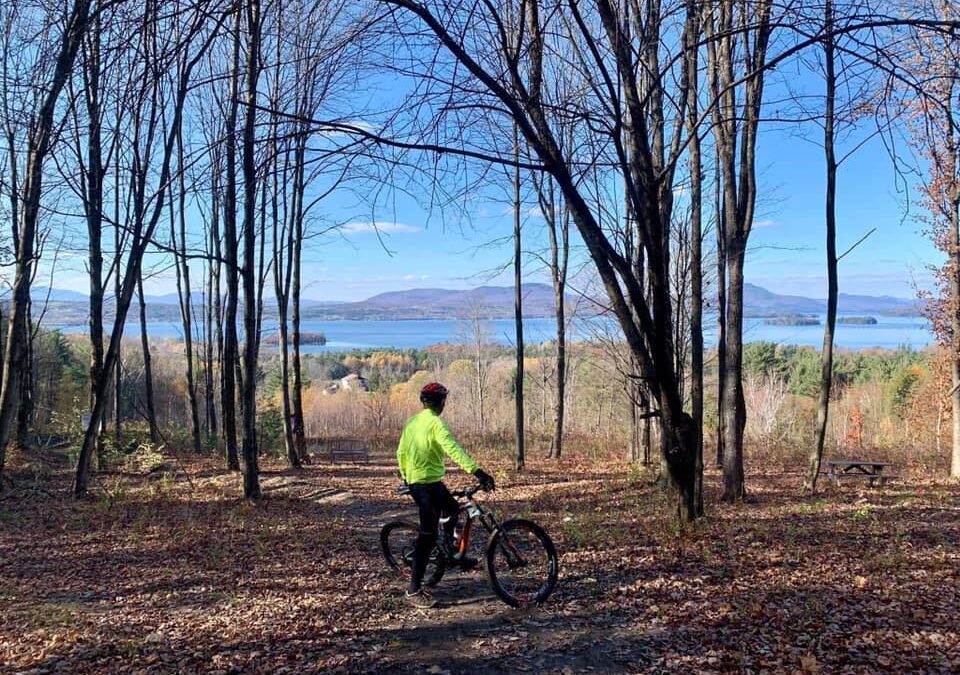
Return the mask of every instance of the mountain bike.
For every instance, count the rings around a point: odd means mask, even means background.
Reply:
[[[460,502],[460,513],[466,515],[464,523],[452,542],[446,540],[441,526],[436,544],[430,555],[424,581],[427,586],[437,586],[447,570],[461,566],[454,554],[459,553],[461,558],[467,554],[475,521],[489,533],[484,558],[489,583],[498,598],[512,607],[518,607],[542,604],[554,590],[558,579],[558,557],[553,542],[543,528],[531,521],[523,519],[513,519],[500,523],[491,511],[472,498],[481,489],[479,485],[464,490],[450,492]],[[414,550],[420,526],[411,520],[395,520],[385,524],[380,531],[380,546],[387,564],[402,576],[408,577],[411,571]],[[404,485],[398,493],[404,494],[410,491]]]

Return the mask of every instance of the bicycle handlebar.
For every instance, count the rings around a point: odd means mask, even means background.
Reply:
[[[478,484],[463,490],[452,491],[451,494],[453,497],[457,497],[469,499],[475,494],[482,489],[482,485]],[[409,494],[410,490],[410,486],[406,483],[402,483],[397,489],[397,494],[402,495]]]
[[[477,484],[469,488],[463,489],[465,490],[452,491],[451,495],[455,497],[460,497],[469,499],[476,493],[482,489],[481,485]]]

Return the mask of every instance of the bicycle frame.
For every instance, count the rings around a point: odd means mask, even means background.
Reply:
[[[467,514],[461,531],[457,551],[461,556],[465,555],[469,545],[474,521],[478,521],[490,535],[501,531],[500,525],[493,513],[472,499],[472,495],[476,492],[476,488],[451,493],[455,497],[465,497],[467,501],[460,505],[460,513]],[[524,566],[526,562],[521,555],[507,538],[501,537],[501,544],[508,560],[508,564],[511,568]]]
[[[478,520],[483,527],[491,534],[499,529],[499,525],[492,513],[482,507],[471,499],[460,506],[460,513],[467,514],[460,533],[458,553],[465,554],[469,546],[474,521]]]

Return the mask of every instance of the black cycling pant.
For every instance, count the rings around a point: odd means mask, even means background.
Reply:
[[[444,531],[447,538],[451,542],[458,521],[459,505],[442,481],[410,485],[410,493],[419,508],[419,532],[414,552],[410,585],[410,592],[416,592],[420,589],[431,551],[436,543],[440,519],[445,518]]]

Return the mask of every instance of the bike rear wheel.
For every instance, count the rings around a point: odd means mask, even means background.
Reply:
[[[404,578],[409,579],[411,572],[413,555],[419,532],[419,526],[411,521],[400,520],[390,522],[383,526],[380,533],[380,547],[388,566]],[[443,577],[445,570],[445,558],[439,546],[435,546],[430,554],[424,578],[424,584],[431,587],[436,585]]]
[[[558,557],[552,540],[540,526],[528,520],[517,519],[505,522],[490,538],[486,552],[486,564],[490,584],[497,596],[504,602],[513,607],[542,604],[555,589],[558,578]]]

